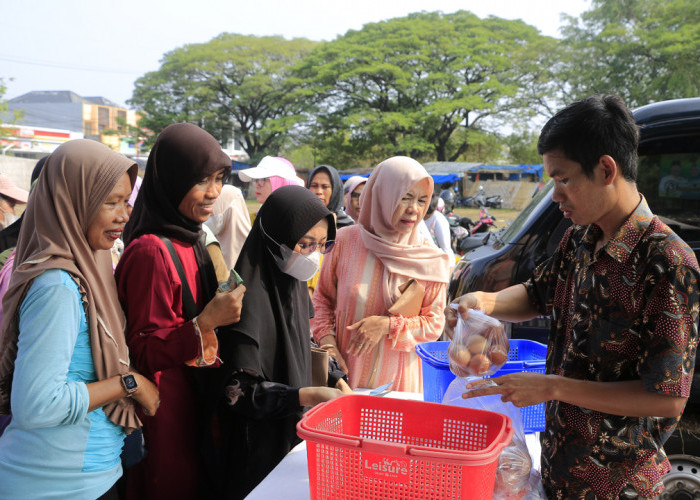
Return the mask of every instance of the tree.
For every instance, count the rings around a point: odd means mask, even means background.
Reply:
[[[632,107],[667,99],[700,96],[700,66],[697,61],[700,54],[700,3],[695,0],[593,0],[592,9],[582,14],[580,19],[570,17],[563,31],[565,45],[570,54],[569,61],[561,76],[568,82],[567,91],[572,101],[594,93],[614,93],[619,95]]]
[[[387,156],[400,154],[452,162],[466,153],[470,145],[470,136],[495,130],[504,122],[525,120],[539,112],[550,112],[546,105],[555,95],[554,77],[550,71],[552,54],[556,54],[555,40],[540,35],[535,28],[520,21],[510,21],[492,17],[481,19],[469,12],[461,11],[453,14],[419,13],[378,23],[367,24],[360,31],[351,31],[333,41],[319,46],[301,64],[296,74],[305,82],[317,106],[314,122],[308,128],[319,144],[322,156],[332,151],[339,157],[361,157],[365,160],[379,161]]]
[[[303,39],[286,40],[281,37],[258,37],[224,33],[206,43],[186,45],[165,54],[159,70],[148,73],[137,80],[130,104],[143,110],[144,115],[139,125],[157,133],[171,123],[186,121],[197,124],[211,133],[222,143],[226,143],[235,129],[242,139],[244,149],[253,161],[267,154],[276,154],[286,141],[286,135],[302,118],[302,112],[308,104],[295,93],[294,81],[288,78],[290,69],[318,43]]]
[[[542,157],[537,150],[537,145],[539,134],[525,129],[516,131],[504,138],[504,142],[508,149],[508,157],[510,161],[516,164],[538,164],[542,163]]]
[[[137,126],[130,125],[124,118],[116,117],[117,129],[106,129],[102,131],[102,135],[116,135],[127,140],[127,142],[134,145],[138,154],[141,154],[145,150],[151,149],[150,148],[155,139],[155,135],[150,130]],[[138,148],[142,148],[141,152]]]
[[[23,112],[21,111],[16,111],[10,112],[8,103],[4,96],[7,89],[4,78],[0,78],[0,137],[6,137],[13,134],[12,130],[1,126],[4,124],[12,124],[21,119]]]

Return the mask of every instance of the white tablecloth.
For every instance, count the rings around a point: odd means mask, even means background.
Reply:
[[[309,500],[310,496],[307,463],[306,442],[304,441],[291,450],[288,454],[266,478],[247,496],[245,500],[263,500],[278,499],[291,500]],[[534,434],[527,434],[526,439],[528,448],[533,458],[533,465],[539,470],[540,447],[538,436]],[[385,397],[402,399],[423,400],[423,395],[419,393],[411,393],[391,391]],[[367,394],[370,389],[358,389],[354,391],[359,394]]]

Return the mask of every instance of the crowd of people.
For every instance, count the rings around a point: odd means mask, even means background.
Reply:
[[[555,252],[526,283],[493,293],[471,292],[447,306],[447,286],[454,257],[444,250],[444,223],[437,217],[432,178],[417,160],[397,155],[378,164],[369,177],[353,176],[343,184],[338,170],[328,164],[314,168],[305,183],[286,158],[267,156],[254,167],[237,172],[242,181],[253,183],[260,210],[250,215],[240,190],[226,183],[232,164],[214,137],[192,123],[168,125],[156,138],[141,182],[136,163],[95,141],[70,140],[36,165],[29,197],[0,179],[0,198],[28,203],[20,220],[4,217],[9,227],[0,232],[0,251],[8,257],[0,272],[0,415],[0,498],[152,499],[244,498],[299,441],[295,429],[305,409],[361,389],[390,384],[394,391],[422,392],[422,371],[415,345],[449,335],[458,315],[476,308],[502,320],[519,321],[541,315],[552,315],[546,374],[521,373],[496,378],[494,388],[465,387],[465,398],[496,393],[519,406],[547,402],[547,425],[542,437],[542,479],[551,498],[643,498],[659,494],[661,476],[669,470],[662,445],[677,423],[689,394],[694,364],[699,310],[698,265],[691,249],[652,213],[635,186],[638,132],[627,108],[614,96],[596,96],[565,107],[545,125],[537,145],[555,185],[553,199],[574,223]],[[312,384],[312,345],[330,354],[325,386]]]

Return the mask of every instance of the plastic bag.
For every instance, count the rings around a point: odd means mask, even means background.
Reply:
[[[469,309],[469,317],[465,322],[459,314],[452,341],[447,349],[450,363],[450,370],[459,377],[479,376],[492,375],[508,361],[509,344],[502,323],[479,310]]]
[[[464,399],[461,395],[467,391],[466,384],[476,380],[482,380],[481,387],[495,385],[492,380],[475,377],[465,378],[458,377],[450,385],[446,391],[442,403],[458,406],[495,412],[506,415],[512,419],[514,433],[511,441],[500,454],[492,499],[498,500],[547,500],[543,489],[539,472],[532,467],[532,459],[527,447],[520,409],[509,403],[502,402],[500,395],[483,396],[469,399]]]

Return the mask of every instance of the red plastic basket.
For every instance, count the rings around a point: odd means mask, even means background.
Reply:
[[[307,441],[308,468],[311,499],[355,499],[359,500],[378,499],[491,499],[499,455],[512,438],[512,423],[508,417],[497,413],[440,404],[363,395],[347,395],[317,406],[308,412],[297,425],[297,434]]]

